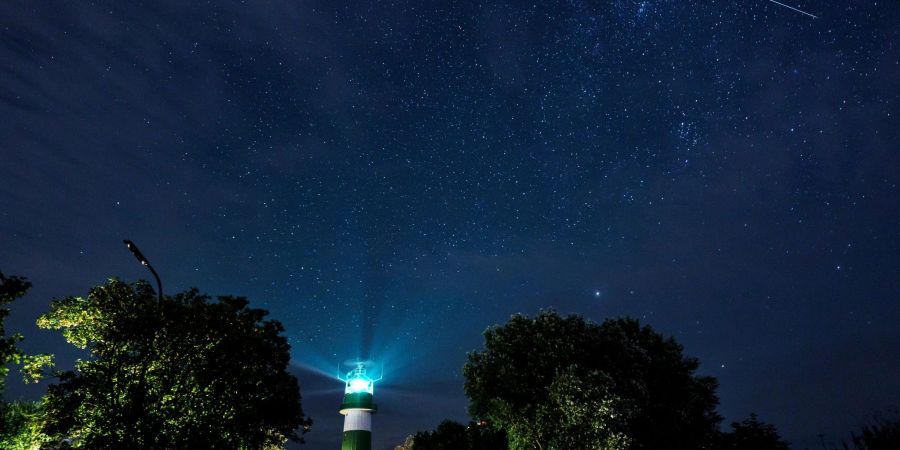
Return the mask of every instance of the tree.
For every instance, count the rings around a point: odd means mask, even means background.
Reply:
[[[9,371],[8,364],[14,362],[19,362],[23,353],[18,349],[17,345],[22,339],[21,334],[15,334],[11,336],[6,336],[5,325],[5,320],[11,311],[6,306],[10,304],[17,299],[25,295],[32,285],[26,278],[16,276],[6,277],[0,271],[0,396],[5,390],[5,383],[6,377]]]
[[[421,432],[416,434],[413,441],[413,450],[466,450],[470,449],[468,442],[467,431],[465,426],[457,422],[446,420],[439,424],[435,431],[431,432]]]
[[[545,311],[532,318],[514,315],[506,325],[489,328],[485,333],[484,351],[470,353],[464,369],[465,390],[470,400],[470,413],[509,433],[510,449],[584,448],[589,449],[622,448],[627,437],[627,448],[635,450],[699,450],[713,446],[721,417],[714,411],[718,401],[715,392],[717,385],[715,378],[697,376],[698,360],[683,356],[681,346],[671,338],[665,339],[651,328],[631,319],[607,320],[600,326],[576,315],[563,317],[552,311]],[[554,427],[540,429],[542,420],[550,420]],[[554,412],[561,416],[562,424],[553,421]],[[590,440],[582,437],[586,429],[591,435]],[[591,408],[601,413],[591,416]]]
[[[497,431],[485,426],[471,422],[467,426],[454,421],[444,420],[434,431],[426,432],[419,432],[415,436],[407,438],[406,442],[396,449],[401,450],[497,450],[508,448],[505,433]]]
[[[410,435],[405,438],[405,439],[403,443],[397,446],[396,446],[394,450],[413,450],[414,448],[414,436]]]
[[[774,426],[760,421],[755,414],[751,414],[749,418],[741,422],[732,422],[732,432],[722,434],[720,444],[718,447],[721,450],[789,450],[789,446],[787,442],[783,441]]]
[[[51,310],[38,319],[39,327],[60,330],[67,341],[90,352],[90,358],[78,361],[74,370],[60,373],[58,384],[50,386],[44,400],[46,415],[43,431],[51,436],[72,438],[74,448],[107,449],[260,449],[281,448],[287,440],[300,441],[312,422],[302,412],[298,382],[287,370],[290,350],[279,321],[265,320],[266,310],[248,308],[246,298],[223,296],[214,301],[194,289],[166,298],[160,305],[152,288],[145,282],[129,284],[114,279],[90,290],[88,297],[69,297],[51,302]]]
[[[36,381],[43,368],[53,366],[52,355],[43,354],[31,355],[25,354],[17,345],[23,338],[19,333],[7,337],[4,321],[11,311],[6,306],[25,295],[32,285],[26,278],[17,276],[6,277],[0,272],[0,448],[12,450],[30,450],[51,442],[40,430],[43,414],[40,402],[16,401],[9,403],[2,400],[10,363],[21,364],[26,382]]]
[[[501,430],[497,430],[491,427],[485,422],[478,423],[470,422],[467,428],[468,436],[469,450],[495,450],[508,449],[508,442],[507,433]]]
[[[895,450],[900,448],[900,418],[892,418],[881,414],[877,414],[872,423],[862,427],[858,435],[854,433],[852,438],[855,448],[859,450]]]
[[[11,311],[5,307],[25,295],[32,285],[26,278],[15,276],[6,277],[0,272],[0,448],[13,450],[26,449],[30,442],[38,440],[33,425],[33,418],[38,415],[39,410],[38,405],[27,402],[16,402],[8,403],[2,400],[10,364],[25,362],[28,368],[32,368],[33,359],[28,359],[24,353],[18,348],[18,343],[23,339],[19,333],[7,337],[4,321]],[[49,363],[49,359],[42,355],[40,359]]]
[[[5,328],[5,320],[10,311],[6,306],[24,295],[31,286],[27,279],[15,276],[7,277],[0,272],[0,443],[5,448],[9,447],[8,443],[18,435],[23,427],[22,422],[23,417],[16,408],[2,400],[2,396],[5,390],[6,377],[9,371],[8,365],[13,362],[17,362],[21,355],[21,351],[17,348],[17,343],[23,338],[18,334],[7,336]]]
[[[35,450],[39,448],[49,450],[53,441],[40,430],[43,419],[43,412],[40,402],[30,402],[20,401],[11,403],[6,406],[2,420],[6,423],[7,431],[0,439],[0,448],[7,450]],[[57,444],[64,444],[57,439]]]
[[[534,428],[537,432],[534,441],[546,440],[548,449],[585,449],[624,450],[628,448],[630,440],[624,432],[626,421],[632,417],[631,406],[611,392],[612,382],[606,374],[595,370],[585,375],[580,373],[577,366],[570,366],[567,370],[558,374],[554,379],[549,388],[548,402],[538,407],[537,418]]]

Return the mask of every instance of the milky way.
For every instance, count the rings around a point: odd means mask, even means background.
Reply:
[[[768,1],[685,1],[451,2],[349,2],[331,1],[197,4],[176,1],[71,3],[8,1],[0,5],[0,218],[0,271],[31,277],[36,287],[14,310],[9,327],[24,332],[28,350],[58,352],[63,368],[77,357],[57,336],[35,331],[33,321],[53,297],[82,293],[107,277],[148,278],[120,243],[133,239],[157,268],[169,293],[192,286],[213,294],[244,294],[286,326],[307,409],[315,421],[308,449],[333,448],[340,438],[338,363],[355,356],[385,362],[374,428],[377,448],[392,448],[408,434],[433,427],[443,418],[466,419],[460,368],[487,326],[549,307],[594,319],[631,315],[678,339],[720,383],[721,412],[731,421],[755,411],[799,447],[817,445],[816,435],[842,436],[876,410],[900,404],[900,364],[894,352],[900,347],[900,237],[898,96],[900,92],[900,7],[897,2],[790,2],[791,7],[817,13],[815,20]],[[36,397],[42,390],[12,383],[8,396]]]

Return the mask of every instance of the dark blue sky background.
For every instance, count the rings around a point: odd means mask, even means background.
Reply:
[[[487,326],[549,307],[595,319],[631,315],[676,338],[702,362],[701,371],[720,379],[721,413],[736,421],[755,411],[800,448],[845,435],[874,412],[900,404],[900,103],[900,2],[787,1],[819,18],[812,18],[765,0],[742,1],[392,2],[289,1],[243,2],[42,2],[13,0],[0,6],[0,271],[28,276],[36,287],[15,307],[8,326],[26,334],[27,350],[57,352],[64,368],[77,357],[58,336],[34,329],[33,322],[53,298],[82,293],[113,275],[131,280],[148,276],[120,243],[133,238],[158,269],[169,293],[195,286],[208,293],[245,295],[285,324],[313,429],[305,449],[338,448],[340,383],[330,378],[340,361],[359,356],[385,362],[385,380],[376,390],[375,447],[386,449],[445,418],[466,419],[460,368]],[[35,397],[45,387],[27,388],[13,383],[7,397]]]

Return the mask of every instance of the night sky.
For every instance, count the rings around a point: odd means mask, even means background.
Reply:
[[[446,418],[467,420],[461,368],[467,352],[480,347],[485,327],[550,307],[597,321],[628,314],[675,338],[702,362],[700,372],[719,378],[720,412],[731,422],[755,411],[799,448],[846,435],[873,413],[900,403],[900,1],[784,0],[810,16],[766,0],[727,1],[395,2],[277,0],[237,2],[127,1],[78,2],[14,0],[0,2],[0,271],[29,277],[35,288],[15,306],[8,327],[26,334],[25,350],[57,353],[64,369],[78,356],[57,334],[36,329],[33,322],[53,298],[81,294],[113,275],[130,281],[150,277],[121,244],[132,238],[157,269],[169,294],[194,286],[211,294],[242,294],[284,324],[313,430],[307,437],[309,450],[337,449],[341,435],[339,363],[351,357],[384,363],[385,379],[376,388],[375,447],[384,450]],[[25,387],[11,380],[7,398],[36,398],[46,386]]]

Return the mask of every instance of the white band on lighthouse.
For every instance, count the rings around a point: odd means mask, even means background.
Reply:
[[[370,410],[361,410],[353,409],[348,411],[345,417],[343,432],[360,430],[361,431],[371,431],[372,417]]]

